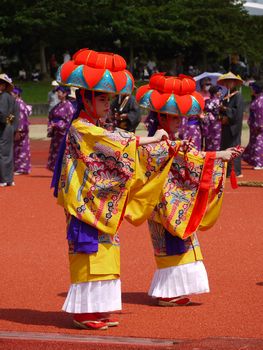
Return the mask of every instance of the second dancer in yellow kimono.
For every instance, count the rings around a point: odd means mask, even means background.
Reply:
[[[190,149],[174,154],[174,159],[158,201],[148,221],[157,267],[149,291],[149,295],[157,299],[159,305],[166,306],[187,305],[190,301],[189,295],[209,292],[209,286],[208,279],[196,233],[197,229],[207,229],[213,225],[219,215],[222,199],[225,176],[225,162],[239,155],[240,151],[236,147],[218,152],[199,152],[194,149]],[[195,90],[195,81],[190,77],[185,76],[173,77],[167,77],[162,74],[156,74],[151,77],[149,84],[138,89],[136,96],[137,100],[142,107],[148,108],[150,112],[147,121],[149,136],[154,134],[159,128],[165,129],[169,135],[169,140],[176,140],[182,116],[188,116],[200,114],[204,105],[202,97]],[[132,221],[132,216],[136,206],[132,203],[133,209],[127,212],[127,218]]]

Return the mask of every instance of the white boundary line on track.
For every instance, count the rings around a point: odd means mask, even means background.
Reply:
[[[62,342],[85,343],[91,343],[114,344],[123,344],[153,346],[170,346],[183,342],[178,340],[156,339],[147,338],[125,337],[96,336],[86,335],[65,334],[53,333],[27,332],[0,331],[0,340],[6,339],[17,340],[32,340],[45,341]]]

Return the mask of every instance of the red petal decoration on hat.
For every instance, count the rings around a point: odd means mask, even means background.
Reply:
[[[116,87],[117,92],[121,91],[125,86],[127,81],[127,79],[126,75],[124,71],[121,71],[115,72],[117,71],[111,73]]]
[[[180,96],[179,94],[176,98],[177,104],[182,115],[184,115],[188,112],[192,105],[192,100],[190,95]]]
[[[73,61],[69,61],[65,63],[62,66],[60,73],[62,81],[62,82],[66,83],[66,82],[68,78],[71,74],[73,71],[73,70],[77,68],[77,64],[76,66]]]
[[[175,95],[179,95],[181,90],[181,83],[180,79],[176,78],[174,78],[172,82],[172,86],[171,87],[172,91]]]
[[[162,92],[167,93],[172,93],[173,91],[173,89],[176,84],[176,82],[174,78],[172,77],[168,77],[164,78],[163,86],[162,91]],[[175,92],[176,94],[176,91]]]
[[[162,94],[155,90],[156,91],[153,91],[150,97],[150,100],[153,106],[156,110],[160,110],[166,103],[168,99],[170,96],[170,94]]]
[[[165,80],[164,75],[166,73],[156,73],[151,76],[149,83],[151,89],[156,89],[154,90],[162,91],[163,88],[164,78]]]
[[[113,65],[113,55],[111,55],[104,53],[100,53],[99,52],[98,57],[96,64],[96,68],[100,68],[107,69],[111,70]]]
[[[183,78],[181,81],[181,89],[180,94],[182,95],[191,93],[195,90],[196,86],[196,82],[188,77],[187,78]]]
[[[150,88],[149,84],[142,86],[137,89],[136,96],[135,95],[137,102],[140,102],[140,100],[145,93],[150,90]]]
[[[198,102],[202,110],[204,109],[205,103],[203,96],[199,93],[195,91],[192,93],[192,96],[194,96]]]
[[[134,78],[131,72],[127,70],[125,70],[126,74],[128,74],[131,79],[134,85]],[[126,62],[125,63],[126,65]]]
[[[80,53],[84,51],[90,50],[87,48],[83,48],[79,50],[73,54],[72,59],[73,60],[77,59],[76,58],[79,54]]]
[[[93,88],[102,78],[105,71],[104,69],[100,69],[84,66],[83,69],[83,75],[86,82],[90,88]]]
[[[114,53],[113,60],[113,65],[112,70],[114,71],[118,71],[126,69],[126,62],[124,58],[119,55],[115,54]]]
[[[95,51],[87,49],[82,49],[73,55],[74,62],[78,65],[83,64],[92,67],[100,69],[102,68],[104,69],[108,69],[111,71],[120,71],[125,69],[126,67],[126,62],[124,58],[119,55],[118,55],[111,53],[103,52],[105,53],[99,53]]]
[[[84,49],[85,50],[80,50],[73,56],[75,61],[75,64],[81,65],[82,64],[93,67],[95,68],[98,57],[98,53],[92,50],[88,50]]]

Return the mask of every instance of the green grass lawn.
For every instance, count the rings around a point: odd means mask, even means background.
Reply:
[[[47,103],[47,97],[48,93],[51,89],[51,79],[50,81],[30,82],[14,82],[15,85],[20,87],[23,91],[22,93],[22,97],[25,102],[29,104],[40,104]]]
[[[22,88],[23,91],[22,96],[25,102],[29,104],[35,104],[39,103],[40,104],[47,103],[47,97],[48,93],[51,89],[51,79],[50,81],[30,82],[15,82],[14,84]],[[242,93],[244,97],[245,102],[250,102],[251,98],[250,93],[250,88],[246,86],[242,86]],[[136,81],[135,83],[136,87],[138,87],[147,83],[148,82]]]

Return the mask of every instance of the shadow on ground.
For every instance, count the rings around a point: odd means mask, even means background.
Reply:
[[[59,328],[72,328],[72,320],[71,316],[66,314],[62,312],[46,311],[35,310],[29,309],[5,309],[1,308],[0,311],[0,319],[16,323],[28,325],[52,326]]]

